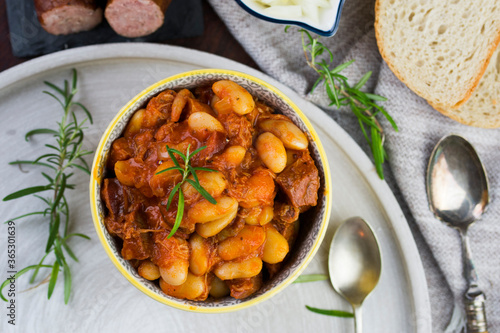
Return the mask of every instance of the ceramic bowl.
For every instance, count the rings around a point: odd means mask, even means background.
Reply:
[[[308,30],[319,35],[327,37],[333,36],[337,31],[343,6],[345,0],[331,0],[331,7],[322,9],[319,16],[319,21],[315,22],[309,18],[293,19],[285,19],[278,16],[272,16],[264,12],[265,7],[251,0],[235,0],[245,11],[258,18],[269,22],[287,25],[295,25]]]
[[[217,313],[238,310],[261,302],[275,295],[296,279],[306,267],[317,251],[325,234],[329,219],[331,203],[330,174],[327,158],[317,134],[304,114],[288,97],[271,85],[259,79],[243,73],[226,70],[207,69],[187,72],[170,77],[151,86],[136,96],[121,109],[106,129],[97,148],[92,168],[90,187],[90,200],[93,219],[95,228],[103,247],[113,263],[127,280],[142,292],[156,300],[173,307],[190,311],[209,313]],[[112,142],[121,136],[128,122],[134,113],[145,106],[150,99],[166,89],[192,88],[210,84],[221,79],[228,79],[236,82],[245,88],[254,96],[259,98],[278,112],[286,115],[310,137],[309,150],[318,167],[321,184],[317,206],[302,214],[299,235],[280,272],[270,280],[266,281],[261,289],[246,299],[240,300],[229,297],[218,299],[209,298],[205,301],[181,300],[164,294],[157,283],[142,278],[127,260],[122,258],[121,250],[116,239],[108,233],[104,224],[106,209],[100,195],[101,184],[106,175],[106,163]]]

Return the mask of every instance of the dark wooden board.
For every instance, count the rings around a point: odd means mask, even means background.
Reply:
[[[203,13],[201,0],[173,0],[165,14],[165,23],[160,29],[150,35],[137,38],[127,38],[120,36],[113,31],[105,19],[101,24],[92,30],[68,35],[52,35],[43,30],[37,18],[33,0],[6,0],[11,45],[13,55],[17,57],[28,57],[55,52],[59,50],[92,44],[126,42],[141,42],[164,41],[170,39],[203,35]]]

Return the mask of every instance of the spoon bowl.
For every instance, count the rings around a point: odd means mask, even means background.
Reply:
[[[485,170],[475,150],[467,140],[457,135],[448,135],[438,142],[430,158],[427,173],[427,193],[431,210],[437,218],[455,228],[466,228],[476,220],[480,218],[489,203],[488,184]]]
[[[330,279],[334,289],[350,303],[354,311],[356,332],[362,332],[361,317],[361,306],[363,302],[376,286],[380,277],[382,268],[380,249],[376,237],[368,223],[359,217],[354,217],[345,221],[337,230],[333,238],[330,249],[328,266]]]
[[[469,226],[483,214],[489,202],[488,182],[485,170],[473,146],[465,139],[456,135],[449,135],[439,141],[431,154],[427,170],[426,181],[427,193],[430,209],[439,220],[458,230],[461,236],[464,268],[464,276],[467,281],[467,290],[464,296],[464,301],[467,318],[468,332],[487,332],[487,325],[485,313],[485,297],[478,285],[478,277],[473,262],[467,232]]]

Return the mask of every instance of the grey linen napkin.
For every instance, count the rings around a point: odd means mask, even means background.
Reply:
[[[481,220],[470,229],[469,236],[481,287],[487,296],[487,314],[490,332],[500,332],[500,185],[499,181],[500,165],[500,130],[481,129],[464,126],[441,115],[399,81],[380,57],[373,30],[374,0],[348,0],[345,5],[336,37],[321,39],[335,54],[335,65],[355,58],[355,63],[343,73],[355,82],[367,71],[373,71],[373,75],[367,85],[367,89],[388,98],[384,105],[400,127],[400,132],[392,131],[387,121],[382,122],[386,130],[390,169],[386,168],[387,179],[406,215],[421,255],[428,284],[432,311],[433,331],[438,332],[444,331],[452,315],[454,301],[459,305],[456,309],[461,309],[462,295],[465,289],[465,283],[462,276],[461,251],[458,233],[435,219],[429,210],[425,190],[425,170],[432,148],[442,136],[453,133],[466,137],[476,148],[484,164],[489,176],[491,194],[491,204]],[[232,0],[209,0],[211,5],[226,24],[231,32],[253,58],[263,71],[290,87],[306,98],[319,105],[357,141],[363,149],[368,150],[354,116],[347,110],[336,110],[327,107],[328,100],[320,88],[312,95],[308,93],[317,76],[305,63],[300,41],[300,35],[295,28],[285,34],[283,26],[265,22],[248,15]]]

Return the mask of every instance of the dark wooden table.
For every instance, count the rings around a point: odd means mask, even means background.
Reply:
[[[224,24],[206,1],[203,1],[204,21],[205,27],[203,36],[191,38],[177,39],[165,41],[165,44],[180,46],[186,47],[215,54],[234,60],[252,67],[258,69],[257,65],[230,33]],[[13,66],[29,60],[29,58],[18,58],[13,56],[11,46],[8,26],[5,0],[0,0],[0,72]]]

